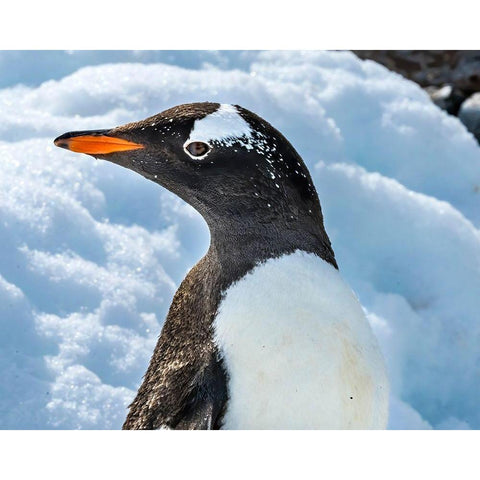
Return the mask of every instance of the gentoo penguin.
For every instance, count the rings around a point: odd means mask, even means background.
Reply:
[[[106,130],[69,132],[54,140],[57,146],[103,159],[133,170],[173,192],[191,205],[203,216],[210,230],[211,242],[208,252],[190,271],[175,294],[150,364],[123,426],[128,429],[379,429],[387,427],[388,383],[382,354],[358,300],[340,276],[332,247],[324,227],[320,203],[310,175],[300,156],[282,134],[259,116],[237,105],[210,103],[195,103],[177,106],[142,121]]]

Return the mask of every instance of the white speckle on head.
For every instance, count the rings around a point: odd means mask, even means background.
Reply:
[[[190,142],[203,142],[209,144],[217,142],[229,146],[236,141],[249,150],[253,148],[248,142],[251,138],[251,130],[250,126],[241,116],[235,106],[228,104],[221,104],[219,108],[214,112],[201,119],[195,121],[188,140],[184,143],[184,149]],[[191,157],[197,159],[199,157]],[[185,149],[188,154],[189,152]]]
[[[228,288],[224,295],[214,322],[215,338],[229,375],[229,399],[224,418],[224,429],[353,429],[386,428],[388,412],[388,382],[381,352],[360,304],[351,290],[332,266],[315,255],[299,251],[292,254],[265,262]]]

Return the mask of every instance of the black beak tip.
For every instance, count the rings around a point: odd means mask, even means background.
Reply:
[[[69,138],[68,134],[64,134],[60,136],[56,138],[55,138],[54,142],[55,146],[62,148],[68,148],[68,143],[67,139]]]

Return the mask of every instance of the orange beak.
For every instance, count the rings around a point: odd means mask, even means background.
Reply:
[[[143,149],[144,146],[121,138],[107,135],[108,130],[100,130],[97,131],[69,132],[60,136],[54,140],[54,144],[59,147],[67,149],[76,152],[92,155],[103,154],[101,155],[124,151]]]

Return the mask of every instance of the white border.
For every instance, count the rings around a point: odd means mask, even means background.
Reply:
[[[478,474],[478,456],[479,432],[443,432],[425,431],[369,432],[361,431],[299,432],[177,432],[171,431],[107,432],[29,432],[0,432],[0,446],[2,453],[0,475],[7,479],[41,478],[69,480],[106,478],[117,479],[183,478],[206,479],[244,478],[293,479],[319,478],[338,479],[410,479],[475,478]]]
[[[121,5],[113,3],[84,0],[80,3],[68,3],[58,0],[45,0],[41,2],[6,2],[2,7],[3,24],[0,34],[0,48],[7,49],[308,49],[470,49],[479,48],[478,2],[458,0],[454,3],[407,0],[391,3],[384,0],[342,1],[314,3],[310,0],[297,0],[294,4],[253,0],[244,0],[229,7],[224,1],[216,0],[153,3],[146,0],[138,0]]]

